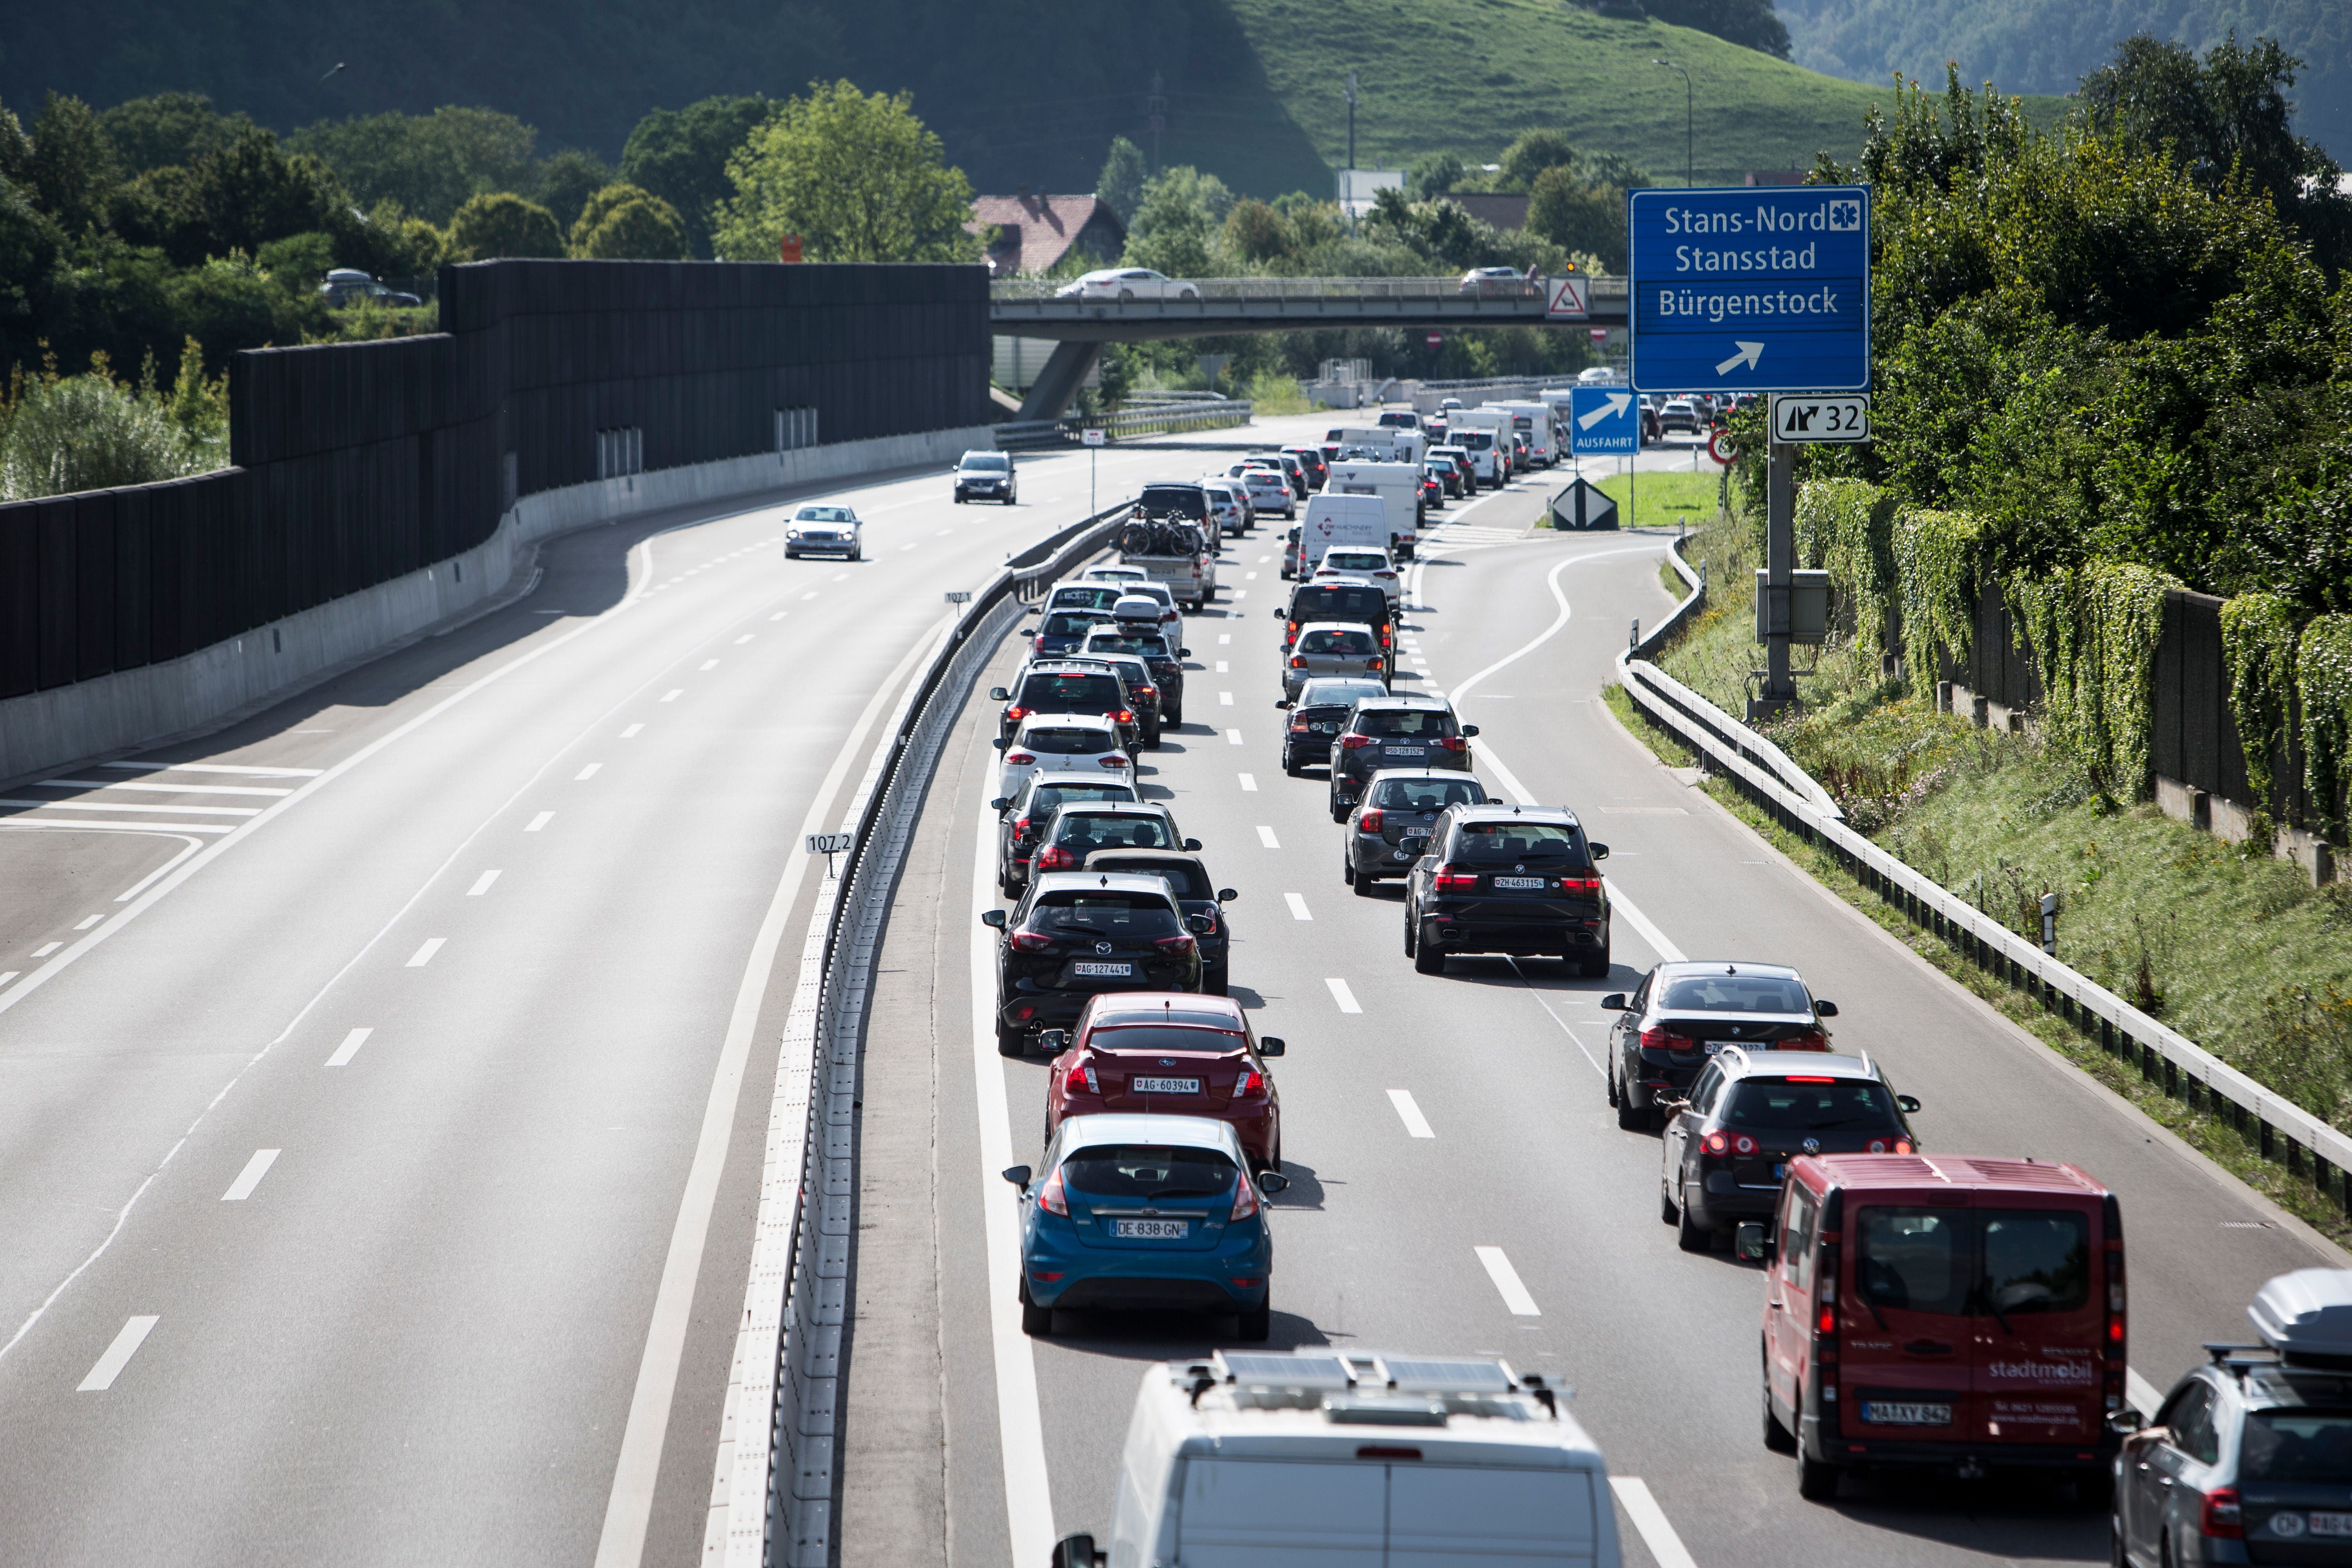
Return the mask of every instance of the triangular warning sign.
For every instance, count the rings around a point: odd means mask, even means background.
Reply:
[[[1588,316],[1586,279],[1580,276],[1553,277],[1548,279],[1546,313],[1549,320],[1581,320]]]

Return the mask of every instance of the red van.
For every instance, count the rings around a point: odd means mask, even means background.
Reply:
[[[1997,1465],[2070,1471],[2083,1500],[2104,1500],[2120,1438],[2106,1418],[2124,1407],[2127,1346],[2123,1241],[2117,1199],[2075,1166],[2022,1159],[1926,1154],[1803,1156],[1792,1162],[1773,1226],[1739,1226],[1737,1250],[1764,1264],[1768,1279],[1761,1335],[1766,1446],[1800,1456],[1800,1494],[1826,1500],[1847,1468],[1928,1465],[1973,1479]]]

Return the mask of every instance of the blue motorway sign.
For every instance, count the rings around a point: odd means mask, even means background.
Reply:
[[[1571,454],[1578,456],[1639,455],[1640,413],[1637,395],[1626,387],[1579,386],[1570,389],[1570,435]]]
[[[1631,381],[1644,392],[1867,391],[1869,387],[1869,190],[1865,185],[1630,190]]]

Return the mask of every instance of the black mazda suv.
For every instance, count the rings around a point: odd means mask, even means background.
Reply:
[[[1561,808],[1485,805],[1450,808],[1440,817],[1424,853],[1408,873],[1404,915],[1404,947],[1419,973],[1443,973],[1448,954],[1486,952],[1562,957],[1590,978],[1607,974],[1610,966],[1611,920],[1606,893],[1596,862],[1608,857],[1608,846],[1589,842],[1574,814]]]
[[[1000,1054],[1021,1057],[1044,1027],[1070,1028],[1093,994],[1113,991],[1199,992],[1202,982],[1199,942],[1161,877],[1127,873],[1075,872],[1039,874],[1013,910],[984,910],[981,922],[1003,932],[998,942],[997,1031]]]
[[[1165,880],[1200,944],[1202,967],[1202,990],[1208,994],[1227,994],[1231,931],[1222,906],[1238,898],[1235,889],[1216,889],[1198,856],[1189,852],[1139,849],[1105,849],[1088,853],[1081,869],[1158,876]]]

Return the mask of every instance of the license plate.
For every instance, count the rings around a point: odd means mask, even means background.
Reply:
[[[1192,1078],[1150,1078],[1138,1077],[1130,1080],[1130,1088],[1135,1092],[1146,1094],[1197,1094],[1201,1092],[1201,1079]]]
[[[1400,837],[1406,840],[1420,838],[1429,838],[1432,835],[1432,830],[1428,828],[1406,828],[1402,830]]]
[[[1185,1239],[1189,1233],[1189,1223],[1182,1220],[1153,1219],[1116,1219],[1111,1222],[1111,1234],[1118,1238],[1155,1239]]]
[[[1339,725],[1336,721],[1327,723],[1317,723],[1311,726],[1313,732],[1320,734],[1336,734],[1339,729]]]
[[[2352,1513],[2336,1512],[2312,1512],[2306,1517],[2310,1533],[2315,1536],[2343,1537],[2352,1536]]]
[[[1494,886],[1499,889],[1528,890],[1543,889],[1550,884],[1544,878],[1497,876],[1493,879]]]
[[[1134,967],[1129,963],[1110,963],[1081,961],[1072,964],[1073,974],[1084,977],[1130,977]]]
[[[1862,1419],[1866,1424],[1891,1426],[1948,1426],[1951,1422],[1951,1406],[1948,1404],[1865,1401],[1861,1403]]]
[[[1386,748],[1386,755],[1390,757],[1423,757],[1425,753],[1425,748],[1418,746],[1408,747],[1392,746]]]
[[[1772,1168],[1774,1180],[1785,1180],[1787,1168],[1785,1163],[1775,1163]]]

